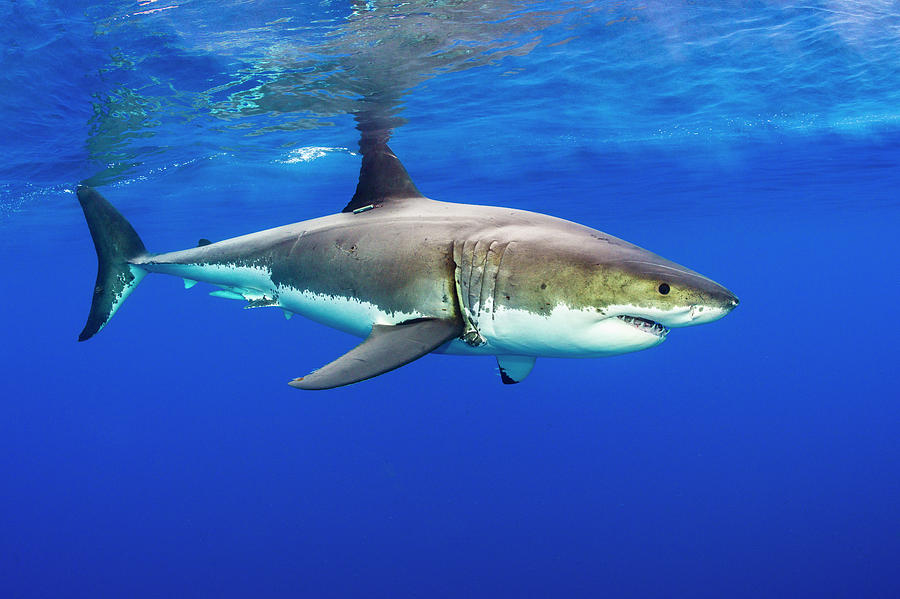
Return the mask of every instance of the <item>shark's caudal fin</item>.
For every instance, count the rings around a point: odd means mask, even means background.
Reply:
[[[131,225],[113,206],[94,189],[84,186],[78,186],[77,196],[85,215],[93,240],[98,258],[98,272],[89,315],[85,326],[79,337],[79,341],[85,341],[102,329],[147,272],[131,264],[128,261],[146,253],[145,246]]]

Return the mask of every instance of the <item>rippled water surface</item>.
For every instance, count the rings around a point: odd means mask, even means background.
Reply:
[[[0,595],[12,597],[381,597],[896,597],[899,593],[900,415],[892,377],[897,360],[891,320],[897,302],[900,211],[900,9],[892,2],[286,2],[145,0],[138,2],[10,2],[0,5],[0,279],[3,283],[0,407]],[[129,218],[151,251],[169,251],[335,212],[354,194],[361,131],[386,133],[421,191],[433,199],[509,206],[554,214],[622,237],[719,280],[741,296],[741,307],[719,323],[673,331],[658,349],[601,360],[540,360],[521,385],[501,386],[492,358],[430,356],[369,382],[321,394],[303,394],[284,384],[350,349],[356,339],[296,317],[287,323],[276,310],[246,310],[165,277],[149,277],[100,336],[76,343],[89,306],[97,259],[72,189],[81,182],[95,186]]]

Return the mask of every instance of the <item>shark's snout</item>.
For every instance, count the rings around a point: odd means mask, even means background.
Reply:
[[[705,299],[691,305],[684,319],[679,322],[672,322],[670,326],[691,326],[713,322],[725,316],[739,304],[740,300],[731,291],[715,283],[715,289],[705,294]]]
[[[716,284],[716,292],[712,297],[713,300],[717,302],[719,307],[727,312],[729,312],[739,305],[740,301],[736,295],[726,288],[720,285]]]
[[[739,304],[738,297],[728,289],[705,276],[641,249],[640,259],[623,260],[624,271],[642,282],[643,286],[634,286],[642,290],[642,294],[634,294],[630,305],[619,307],[619,312],[651,320],[665,327],[686,327],[713,322],[725,316]]]

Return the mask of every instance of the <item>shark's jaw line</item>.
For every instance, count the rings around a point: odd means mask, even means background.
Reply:
[[[665,329],[677,328],[702,324],[714,321],[726,315],[730,310],[713,306],[698,304],[661,308],[653,306],[644,306],[628,304],[607,306],[603,311],[605,315],[610,316],[638,318]]]
[[[658,330],[659,325],[645,325],[624,318],[606,317],[595,309],[572,308],[564,304],[559,304],[546,314],[538,314],[530,311],[499,306],[494,309],[490,318],[484,318],[479,321],[479,332],[484,340],[484,345],[473,347],[460,340],[451,343],[443,349],[444,353],[463,354],[522,355],[579,358],[605,357],[647,349],[663,343],[666,335]]]
[[[621,315],[617,315],[616,317],[640,330],[657,336],[663,338],[668,334],[669,329],[656,322],[639,316]]]

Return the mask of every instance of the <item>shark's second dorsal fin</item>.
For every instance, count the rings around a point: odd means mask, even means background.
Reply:
[[[356,192],[342,212],[352,212],[361,208],[380,205],[391,201],[423,197],[398,158],[383,141],[361,143],[363,158]]]

